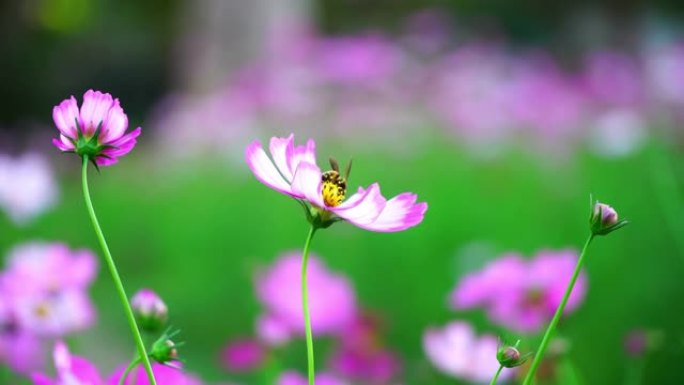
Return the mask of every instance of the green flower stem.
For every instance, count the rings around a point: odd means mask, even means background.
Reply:
[[[98,221],[93,207],[89,191],[87,177],[88,159],[88,155],[83,155],[82,172],[82,185],[85,201],[91,221],[103,252],[105,259],[124,309],[125,314],[135,341],[140,359],[145,367],[150,385],[156,385],[156,383],[150,362],[146,351],[145,346],[138,328],[122,282]]]
[[[132,361],[122,374],[122,375],[119,381],[119,385],[124,385],[127,377],[131,370],[133,370],[141,361],[139,357],[137,357]],[[135,384],[135,381],[132,381],[133,384]]]
[[[562,315],[567,302],[572,292],[575,283],[578,277],[582,267],[587,250],[595,235],[591,234],[588,238],[583,247],[572,277],[568,285],[565,293],[560,304],[557,309],[545,333],[528,372],[522,385],[528,385],[532,384],[535,373],[543,357],[543,355],[551,339],[551,337]]]
[[[316,227],[312,225],[308,234],[304,247],[302,257],[302,284],[301,282],[302,290],[302,300],[305,322],[305,331],[307,350],[308,383],[310,385],[314,385],[315,383],[314,379],[315,375],[313,341],[308,303],[307,274],[307,269],[309,249],[312,240],[316,230]]]
[[[493,378],[490,383],[490,385],[496,385],[498,379],[501,372],[503,368],[503,365],[500,365]]]

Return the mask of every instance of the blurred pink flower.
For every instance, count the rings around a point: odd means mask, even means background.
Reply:
[[[371,315],[362,315],[344,331],[343,335],[339,339],[339,345],[333,353],[329,362],[330,369],[344,378],[355,381],[378,383],[386,383],[396,378],[401,370],[401,362],[397,355],[383,346],[380,334],[379,320]]]
[[[31,375],[34,385],[104,385],[105,383],[94,365],[82,357],[72,356],[67,346],[62,341],[58,341],[54,348],[53,356],[57,379],[52,379],[41,373],[34,373]]]
[[[141,328],[151,332],[157,331],[165,325],[168,318],[168,308],[166,304],[157,293],[150,289],[145,288],[138,290],[131,300],[131,306]]]
[[[471,326],[465,322],[455,321],[448,324],[442,329],[429,328],[423,335],[423,346],[428,359],[439,371],[451,377],[477,383],[488,383],[494,375],[499,366],[496,356],[498,347],[498,341],[494,336],[490,335],[477,336]],[[509,378],[515,371],[508,369],[504,369],[499,379]]]
[[[356,296],[353,289],[346,277],[329,271],[320,259],[312,253],[309,258],[308,270],[309,304],[313,335],[339,334],[353,322],[357,314]],[[301,291],[301,253],[287,253],[277,259],[273,265],[258,276],[256,284],[257,295],[260,302],[264,305],[267,316],[281,323],[282,327],[297,335],[304,335],[304,322]]]
[[[20,245],[11,250],[8,256],[8,266],[0,275],[0,289],[4,293],[7,308],[17,333],[27,333],[39,337],[58,337],[87,328],[94,322],[95,312],[87,291],[95,276],[97,269],[97,263],[93,254],[86,250],[72,251],[62,244],[56,243],[49,244],[45,243],[32,242]]]
[[[625,54],[612,51],[600,51],[591,54],[586,58],[585,71],[583,75],[583,83],[591,97],[600,102],[616,107],[632,107],[642,102],[645,96],[644,76],[635,59]]]
[[[97,368],[85,358],[71,355],[70,351],[65,343],[58,341],[54,348],[53,356],[57,378],[53,379],[42,373],[35,372],[31,375],[34,385],[118,385],[123,372],[128,364],[121,365],[106,381],[101,377]],[[179,369],[155,363],[151,365],[158,385],[200,385],[201,381]],[[123,385],[148,385],[149,383],[143,366],[139,364],[136,369],[132,370]]]
[[[308,383],[307,378],[294,371],[288,371],[281,374],[277,380],[275,385],[307,385]],[[331,374],[323,372],[321,372],[316,375],[315,380],[316,385],[351,385],[351,384],[340,379]]]
[[[563,250],[559,251],[541,251],[532,260],[525,260],[517,254],[507,254],[488,264],[483,270],[469,274],[461,280],[451,294],[451,305],[456,309],[468,309],[478,307],[483,307],[490,319],[498,324],[516,331],[530,333],[538,331],[550,320],[561,301],[567,285],[573,273],[577,260],[577,253],[573,250]],[[586,290],[586,276],[581,272],[565,309],[565,315],[577,308],[584,298]]]
[[[6,365],[15,372],[25,374],[41,368],[43,364],[43,355],[42,344],[39,338],[32,334],[20,329],[9,305],[7,294],[2,292],[2,288],[0,286],[0,365]]]
[[[16,158],[0,155],[0,209],[4,210],[14,222],[21,225],[26,223],[53,206],[56,202],[58,194],[57,183],[47,160],[38,154],[26,154]]]
[[[646,75],[651,95],[656,101],[674,104],[680,106],[684,103],[684,40],[676,43],[658,47],[650,48],[644,55],[646,62]]]
[[[368,35],[364,36],[351,36],[319,39],[317,48],[316,65],[325,80],[348,84],[352,86],[363,86],[367,87],[371,84],[387,81],[390,76],[397,72],[401,63],[401,52],[392,41],[379,35]]]
[[[271,315],[263,315],[257,320],[256,329],[256,334],[261,341],[267,345],[276,347],[284,345],[291,339],[291,332],[288,325],[285,324],[277,318]]]
[[[98,166],[108,166],[118,162],[118,158],[130,152],[136,144],[136,139],[141,133],[140,127],[126,134],[128,126],[128,118],[121,107],[118,99],[114,99],[109,93],[103,93],[99,91],[88,90],[84,95],[80,111],[76,99],[72,96],[53,108],[53,120],[60,133],[59,139],[53,139],[53,144],[64,152],[75,152],[80,155],[86,154],[94,160]]]
[[[232,372],[242,372],[254,370],[263,364],[266,354],[265,350],[258,341],[251,339],[242,339],[240,340],[232,341],[224,348],[221,354],[221,362],[225,368]]]
[[[270,142],[271,159],[267,155],[259,141],[255,141],[246,148],[246,161],[257,179],[272,189],[309,203],[315,208],[322,211],[321,215],[328,217],[336,216],[364,229],[381,232],[392,232],[405,230],[420,223],[427,209],[427,203],[416,203],[417,195],[410,193],[403,193],[389,200],[381,195],[379,186],[376,182],[367,189],[361,188],[357,192],[344,201],[346,194],[346,182],[341,178],[323,182],[324,175],[316,163],[315,143],[311,138],[305,146],[294,146],[294,134],[286,138],[273,137]]]

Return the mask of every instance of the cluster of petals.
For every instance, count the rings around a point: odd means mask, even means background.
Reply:
[[[224,348],[221,354],[221,363],[229,372],[242,372],[254,370],[263,364],[266,358],[266,350],[260,341],[249,338],[245,338],[232,341]]]
[[[531,333],[541,330],[551,318],[560,303],[574,271],[578,256],[575,250],[564,250],[556,251],[544,250],[528,260],[517,254],[507,254],[491,262],[481,270],[467,275],[459,282],[451,294],[450,301],[453,308],[459,310],[483,307],[491,321],[518,332]],[[571,312],[579,306],[584,298],[586,290],[586,275],[582,272],[579,276],[565,309],[565,314]]]
[[[389,200],[382,196],[379,185],[375,183],[366,188],[360,187],[357,192],[337,206],[329,206],[323,198],[322,172],[316,162],[315,142],[311,139],[304,146],[295,146],[293,134],[286,138],[272,137],[269,146],[271,159],[266,153],[259,141],[254,141],[246,148],[246,161],[256,178],[269,187],[282,193],[307,202],[314,207],[331,213],[363,229],[380,232],[390,232],[401,231],[419,224],[423,219],[428,206],[424,202],[416,203],[417,197],[414,193],[402,193]]]
[[[423,338],[423,346],[427,357],[434,367],[447,376],[475,383],[488,383],[499,367],[499,363],[496,358],[498,346],[498,339],[492,335],[487,335],[478,336],[469,324],[461,321],[454,321],[441,328],[431,328],[425,331]],[[501,380],[508,378],[515,372],[505,368],[500,376]]]
[[[52,207],[56,202],[58,194],[57,184],[51,168],[47,160],[38,154],[28,153],[16,158],[5,155],[0,155],[0,210],[5,211],[12,221],[19,225],[25,224]]]
[[[288,338],[295,335],[300,336],[304,334],[304,323],[301,287],[301,253],[293,252],[282,255],[273,264],[258,275],[255,285],[258,299],[265,308],[265,313],[259,323],[258,332],[264,342],[275,345],[286,342]],[[329,270],[317,256],[309,254],[307,278],[309,290],[309,308],[313,335],[338,335],[348,327],[356,318],[358,312],[355,292],[347,278]]]
[[[101,147],[97,154],[93,154],[97,166],[108,166],[118,162],[118,158],[127,154],[133,149],[137,142],[136,138],[141,134],[140,126],[127,134],[128,118],[120,104],[119,100],[114,98],[108,93],[103,93],[99,91],[88,90],[83,97],[83,102],[79,110],[76,98],[72,96],[53,108],[53,120],[60,133],[59,138],[53,139],[53,143],[56,147],[65,152],[75,152],[79,150],[77,145],[79,138],[94,139],[96,145]]]
[[[38,372],[30,374],[34,385],[119,385],[121,377],[127,365],[122,365],[106,380],[101,376],[97,367],[85,358],[78,356],[72,355],[65,343],[58,341],[54,346],[53,356],[56,378],[52,378],[44,373]],[[151,367],[158,384],[179,385],[201,385],[201,381],[179,369],[155,363]],[[140,365],[131,372],[123,383],[125,385],[149,385],[144,367]]]
[[[94,255],[86,250],[73,251],[63,244],[34,242],[21,245],[14,248],[7,257],[7,268],[0,273],[0,361],[5,361],[17,372],[26,372],[41,366],[42,345],[47,341],[86,329],[93,324],[95,312],[87,291],[97,272],[97,261]]]

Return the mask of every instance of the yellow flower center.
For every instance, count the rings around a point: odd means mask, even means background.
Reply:
[[[340,175],[338,171],[333,170],[323,173],[322,178],[323,185],[322,192],[323,200],[326,205],[330,207],[335,207],[341,204],[345,197],[346,191],[346,180]]]

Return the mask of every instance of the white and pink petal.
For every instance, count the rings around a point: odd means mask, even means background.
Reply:
[[[80,120],[80,115],[77,101],[72,95],[70,98],[63,101],[58,105],[53,108],[53,118],[54,122],[61,134],[74,139],[78,138],[78,131],[77,124]]]
[[[99,91],[94,91],[91,89],[84,94],[84,100],[81,108],[80,115],[82,124],[82,128],[84,135],[88,136],[92,135],[100,124],[102,122],[106,119],[113,104],[113,99],[111,95],[107,93],[103,93]]]
[[[293,179],[295,169],[290,168],[290,164],[294,153],[294,134],[292,134],[286,138],[272,137],[270,141],[269,147],[272,159],[277,168],[285,179],[287,181],[291,183]]]
[[[294,196],[305,199],[315,206],[322,208],[326,208],[322,194],[322,176],[320,168],[315,164],[303,162],[299,164],[299,165],[295,173],[291,188]]]
[[[402,231],[421,223],[427,210],[427,202],[415,203],[417,199],[416,195],[411,193],[403,193],[386,202],[380,214],[372,221],[368,222],[362,221],[352,222],[356,225],[367,230],[379,232],[393,232]]]
[[[253,142],[246,148],[245,155],[246,161],[249,167],[257,179],[264,184],[282,193],[293,196],[292,190],[289,184],[280,173],[273,162],[267,155],[263,149],[261,144],[258,140]]]

